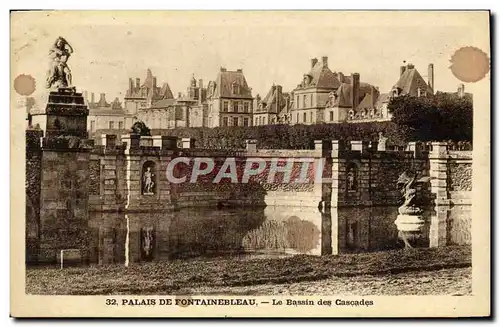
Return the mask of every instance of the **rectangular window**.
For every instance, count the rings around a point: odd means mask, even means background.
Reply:
[[[303,122],[307,122],[307,117],[305,111],[303,114]]]
[[[307,106],[307,95],[304,95],[303,98],[303,108],[306,108]]]
[[[267,124],[266,123],[266,118],[264,115],[263,120],[263,125]]]
[[[109,123],[109,129],[114,129],[114,123],[115,122],[111,121]]]
[[[313,117],[313,112],[310,112],[310,121],[313,122],[314,122]]]
[[[243,123],[244,126],[247,127],[249,126],[249,118],[244,118]]]
[[[330,116],[330,121],[333,121],[333,113],[331,110],[329,114]]]
[[[228,109],[229,105],[228,101],[223,101],[223,106],[222,110],[223,109],[222,111],[224,112],[228,112]]]
[[[233,112],[238,112],[239,110],[239,103],[238,101],[234,101],[233,104]]]
[[[299,97],[297,94],[296,105],[297,110],[299,107]]]
[[[234,117],[233,120],[233,126],[238,126],[238,117]]]
[[[249,104],[248,102],[244,102],[244,112],[247,113],[249,112]]]
[[[313,97],[311,94],[310,101],[310,106],[313,107]]]
[[[258,125],[258,117],[255,117],[255,121],[254,125]]]
[[[299,123],[299,115],[297,112],[296,117],[296,122]]]
[[[123,125],[124,123],[120,121],[118,124],[120,130],[123,129]]]
[[[221,125],[225,127],[228,126],[228,117],[223,117],[223,119],[222,123],[224,123]]]
[[[91,121],[91,126],[90,127],[91,131],[95,131],[95,121]]]

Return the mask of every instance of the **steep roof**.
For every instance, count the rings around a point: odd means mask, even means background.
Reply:
[[[174,97],[172,92],[168,83],[164,83],[159,91],[159,92],[158,96],[164,99],[173,99]]]
[[[379,97],[379,90],[372,85],[367,83],[361,82],[359,88],[358,108],[371,108],[375,107],[376,102]],[[335,94],[336,96],[335,105],[341,107],[352,107],[352,84],[342,83],[339,87]]]
[[[126,93],[126,98],[145,98],[152,101],[169,98],[174,98],[171,90],[168,84],[164,83],[162,87],[154,86],[154,77],[150,69],[147,69],[147,75],[145,80],[143,84],[139,87],[133,87],[128,89]]]
[[[165,98],[167,99],[163,99],[153,102],[150,108],[153,109],[164,108],[175,105],[176,104],[176,100],[172,98]]]
[[[286,108],[286,99],[282,92],[278,92],[280,91],[278,90],[283,88],[279,85],[275,86],[276,85],[273,85],[267,94],[260,102],[263,106],[262,106],[265,112],[272,112],[277,113],[281,111],[285,106]],[[276,108],[278,104],[279,104],[279,108]]]
[[[215,98],[223,97],[228,98],[253,99],[251,92],[251,90],[248,85],[242,70],[232,71],[228,71],[224,69],[221,69],[214,84],[215,85],[214,91],[212,96]],[[233,93],[233,85],[239,85],[239,93]]]
[[[331,71],[325,63],[318,61],[314,65],[309,72],[305,75],[301,84],[299,84],[298,88],[308,88],[312,87],[330,89],[334,89],[338,88],[341,84],[336,74]]]
[[[433,90],[423,78],[417,70],[413,65],[408,65],[396,84],[393,86],[399,90],[399,95],[403,95],[418,96],[418,88],[420,88],[422,93],[433,94]]]
[[[381,93],[375,103],[375,108],[379,109],[380,108],[381,108],[383,104],[389,102],[390,98],[390,94],[388,93]]]

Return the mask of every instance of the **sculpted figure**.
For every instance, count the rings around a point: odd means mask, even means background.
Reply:
[[[143,179],[144,187],[144,193],[147,194],[153,193],[153,188],[154,184],[153,179],[154,174],[151,171],[151,167],[147,167],[147,169],[144,173]]]
[[[142,136],[151,136],[151,134],[150,130],[143,121],[136,121],[131,128],[131,132],[134,134],[138,134]]]
[[[69,43],[62,37],[58,37],[52,47],[49,51],[49,57],[51,61],[46,83],[46,87],[50,88],[55,85],[59,87],[68,87],[72,85],[72,79],[71,72],[67,64],[68,59],[73,52],[73,49]]]
[[[422,212],[422,209],[417,207],[415,203],[416,190],[415,188],[417,183],[426,183],[430,181],[430,177],[422,177],[417,180],[416,173],[404,171],[400,176],[397,182],[398,187],[401,187],[401,192],[404,198],[404,203],[399,209],[399,214],[418,214]]]

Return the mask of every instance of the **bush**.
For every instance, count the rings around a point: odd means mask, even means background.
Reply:
[[[314,148],[314,141],[325,139],[332,140],[336,139],[341,140],[365,140],[376,141],[379,137],[379,132],[381,132],[392,141],[399,144],[403,138],[399,134],[398,130],[394,123],[390,122],[372,122],[370,123],[358,123],[300,125],[270,125],[247,127],[186,128],[166,129],[152,129],[152,135],[165,135],[197,139],[196,140],[197,147],[217,149],[240,149],[245,148],[247,139],[256,139],[258,148],[269,149],[310,149]]]

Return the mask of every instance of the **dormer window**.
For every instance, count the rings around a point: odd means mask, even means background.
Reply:
[[[305,87],[306,86],[310,84],[312,79],[310,75],[304,75],[303,83]]]
[[[354,117],[354,112],[351,108],[351,110],[349,110],[349,118],[351,121]]]
[[[232,85],[232,93],[237,95],[240,94],[240,88],[239,83],[238,85],[235,81]]]

